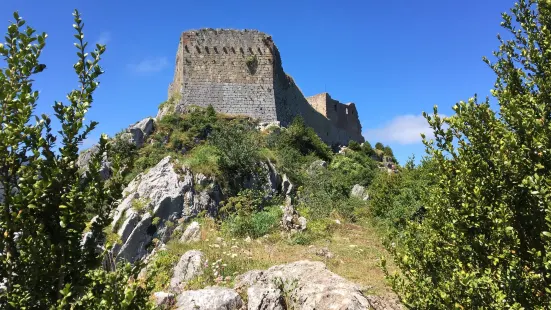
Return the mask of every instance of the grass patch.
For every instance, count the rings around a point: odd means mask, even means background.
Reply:
[[[158,291],[167,290],[173,273],[173,269],[183,254],[190,250],[199,250],[203,252],[208,266],[204,271],[202,276],[198,277],[187,283],[186,289],[200,289],[205,287],[214,285],[232,287],[236,276],[252,269],[261,269],[268,268],[270,265],[262,261],[253,259],[250,252],[245,248],[247,244],[242,240],[235,239],[221,240],[217,225],[211,219],[204,219],[202,223],[201,241],[192,243],[181,243],[175,239],[171,240],[167,245],[167,249],[158,253],[152,262],[151,270],[148,281],[153,281],[155,285],[154,291]]]
[[[220,176],[220,169],[218,165],[218,160],[217,149],[213,146],[205,143],[198,146],[193,149],[189,154],[185,156],[183,160],[183,164],[191,169],[195,173],[202,173],[208,176]]]
[[[278,229],[280,220],[283,213],[279,206],[273,206],[261,211],[255,212],[249,215],[241,215],[237,214],[229,217],[222,225],[222,230],[226,235],[240,237],[244,237],[249,236],[253,238],[258,238],[273,232]]]

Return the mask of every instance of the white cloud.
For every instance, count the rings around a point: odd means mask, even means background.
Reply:
[[[102,45],[106,44],[111,41],[112,38],[111,33],[112,32],[106,31],[105,32],[101,32],[98,38],[97,43],[98,44],[102,44]]]
[[[363,134],[367,141],[373,142],[392,143],[402,144],[403,145],[414,144],[422,142],[421,133],[423,133],[429,138],[433,137],[432,129],[430,128],[426,119],[421,115],[402,115],[396,117],[387,123],[382,127],[378,128],[368,129]],[[444,114],[439,116],[444,117]]]
[[[169,65],[168,61],[166,57],[158,57],[154,58],[147,58],[135,64],[128,64],[129,69],[136,73],[151,73],[158,72],[162,70]]]

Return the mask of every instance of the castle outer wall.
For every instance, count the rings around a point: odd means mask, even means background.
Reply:
[[[289,125],[296,116],[302,116],[308,126],[312,127],[326,143],[345,145],[352,139],[362,143],[361,127],[354,104],[344,105],[333,99],[326,93],[311,97],[307,100],[292,79],[283,71],[280,54],[270,36],[254,30],[250,31],[204,29],[182,33],[176,57],[176,64],[173,82],[169,85],[168,98],[175,98],[175,112],[184,113],[192,105],[206,107],[211,104],[217,112],[229,114],[246,115],[264,122],[278,122],[283,126]],[[336,102],[338,107],[335,114],[330,110]]]

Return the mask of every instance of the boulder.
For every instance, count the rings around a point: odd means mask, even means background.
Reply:
[[[175,304],[175,295],[171,293],[163,292],[155,292],[153,295],[154,300],[157,307],[163,308],[167,308]]]
[[[146,138],[154,131],[154,127],[155,123],[154,118],[148,117],[130,126],[126,129],[126,133],[130,134],[129,137],[129,141],[134,144],[139,148],[144,144]]]
[[[194,221],[186,228],[182,235],[180,239],[180,242],[187,243],[200,241],[201,232],[200,225],[199,223]]]
[[[302,231],[306,229],[307,223],[307,219],[303,217],[298,214],[293,205],[288,205],[284,206],[280,206],[283,211],[283,215],[281,221],[281,225],[284,230],[289,231]]]
[[[369,199],[369,195],[366,188],[365,187],[358,184],[357,184],[353,186],[353,187],[350,194],[351,197],[355,197],[363,200],[367,200]]]
[[[248,302],[247,307],[248,310],[283,310],[287,309],[285,305],[285,301],[282,294],[281,290],[276,288],[270,287],[266,287],[254,285],[247,289]]]
[[[327,168],[328,165],[326,161],[322,160],[315,160],[315,161],[311,163],[308,169],[309,172],[313,172],[319,170],[317,169],[322,169]]]
[[[170,286],[172,290],[179,291],[182,285],[203,273],[204,255],[201,251],[196,250],[192,250],[187,252],[182,255],[179,261],[174,269],[173,275],[170,281]]]
[[[235,310],[242,309],[243,305],[241,297],[232,289],[220,287],[210,287],[203,289],[183,292],[177,297],[176,310]]]
[[[359,310],[371,309],[371,305],[368,299],[363,295],[359,286],[329,271],[322,262],[299,261],[293,263],[275,266],[263,271],[257,270],[250,271],[240,276],[236,280],[235,289],[240,292],[246,292],[249,300],[257,300],[257,296],[248,295],[262,292],[271,294],[270,298],[264,298],[264,302],[271,301],[270,305],[265,305],[263,309],[278,309],[282,297],[287,309],[318,310],[340,309]],[[275,297],[279,289],[280,299]],[[249,291],[249,287],[254,289]]]

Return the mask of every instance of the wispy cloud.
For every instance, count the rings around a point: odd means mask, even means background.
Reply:
[[[98,44],[106,44],[110,42],[112,38],[111,32],[107,31],[103,31],[105,32],[101,32],[96,42]]]
[[[394,143],[405,145],[418,143],[422,142],[421,133],[423,133],[429,138],[433,137],[433,133],[426,120],[422,115],[402,115],[396,117],[387,123],[383,127],[364,130],[364,137],[371,142]]]
[[[136,73],[153,73],[158,72],[162,70],[169,65],[168,61],[166,57],[157,57],[153,58],[147,58],[137,63],[133,64],[129,64],[128,66],[130,70]]]
[[[89,137],[83,140],[81,145],[80,148],[81,151],[87,149],[91,147],[95,144],[99,142],[99,136],[89,136]]]

